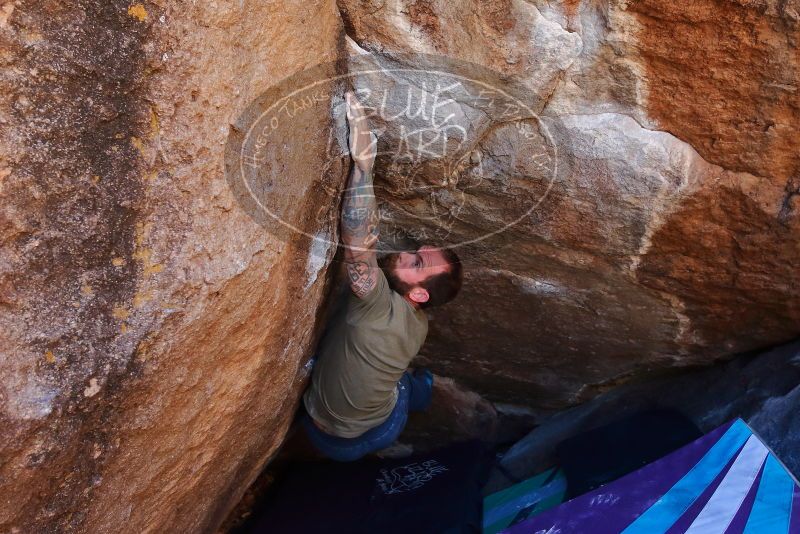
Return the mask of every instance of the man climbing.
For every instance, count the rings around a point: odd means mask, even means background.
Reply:
[[[428,324],[423,309],[443,304],[454,299],[462,283],[462,267],[453,250],[424,246],[413,251],[390,254],[379,261],[374,248],[378,240],[379,215],[373,189],[373,169],[378,138],[369,130],[363,106],[348,92],[346,96],[350,151],[353,165],[344,194],[340,225],[350,292],[345,310],[333,319],[319,347],[311,385],[304,395],[304,403],[307,413],[302,423],[311,442],[321,453],[335,460],[350,461],[389,446],[404,428],[409,410],[424,410],[430,405],[433,377],[430,371],[419,369],[412,373],[406,369],[425,341]]]

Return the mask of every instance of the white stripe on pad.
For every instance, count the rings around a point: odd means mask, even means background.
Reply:
[[[723,534],[735,516],[753,484],[768,454],[768,448],[753,434],[745,444],[729,470],[705,506],[686,532],[686,534]]]

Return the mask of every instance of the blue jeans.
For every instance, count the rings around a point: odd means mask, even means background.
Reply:
[[[354,461],[368,454],[389,447],[399,436],[406,424],[409,411],[424,411],[431,403],[433,375],[427,370],[419,369],[413,374],[405,372],[398,383],[398,397],[396,405],[387,420],[377,426],[354,438],[343,438],[325,433],[315,425],[307,413],[302,414],[301,422],[311,442],[318,451],[329,458],[339,461]]]

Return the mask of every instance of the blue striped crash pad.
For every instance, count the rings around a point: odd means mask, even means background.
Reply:
[[[553,468],[499,492],[494,493],[486,497],[483,504],[483,534],[495,534],[510,526],[551,508],[563,502],[567,488],[566,479],[563,472],[557,468]]]
[[[504,532],[512,534],[533,533],[652,534],[656,533],[727,534],[800,534],[800,486],[785,467],[740,418],[717,429],[655,462],[595,490],[507,528]]]

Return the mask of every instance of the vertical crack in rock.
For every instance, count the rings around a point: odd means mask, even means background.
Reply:
[[[785,186],[785,196],[781,204],[780,210],[778,214],[778,220],[785,226],[787,226],[790,218],[797,216],[797,208],[795,199],[800,196],[800,177],[797,175],[790,177]]]

